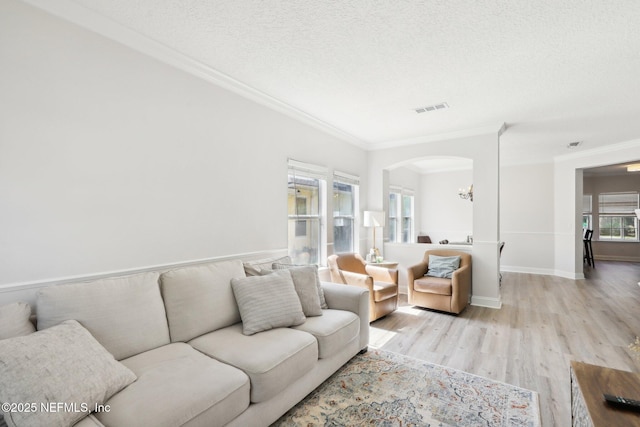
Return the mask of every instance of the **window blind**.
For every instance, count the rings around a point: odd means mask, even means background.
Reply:
[[[603,193],[599,194],[599,214],[626,214],[635,215],[634,210],[638,208],[638,192],[622,192],[620,193]]]

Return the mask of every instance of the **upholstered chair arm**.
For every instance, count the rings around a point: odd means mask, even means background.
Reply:
[[[456,270],[452,275],[452,299],[451,303],[453,312],[458,313],[465,307],[468,301],[465,301],[470,294],[471,280],[471,265],[466,265]]]
[[[371,265],[366,265],[365,269],[368,274],[372,277],[374,281],[378,281],[392,283],[398,283],[398,271],[395,269],[391,269],[383,267]]]
[[[356,273],[343,270],[339,270],[340,279],[343,284],[358,286],[366,289],[373,293],[373,279],[371,276],[359,273]]]
[[[415,265],[408,268],[407,273],[407,278],[410,288],[413,288],[413,281],[420,278],[424,276],[428,270],[428,263],[421,263]]]

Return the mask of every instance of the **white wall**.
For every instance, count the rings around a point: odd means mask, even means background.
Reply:
[[[451,242],[465,241],[468,235],[473,235],[473,203],[468,200],[461,199],[457,193],[460,188],[466,188],[473,183],[473,170],[468,170],[455,171],[423,174],[421,180],[421,232],[431,237],[432,242],[436,243],[441,240],[447,239]]]
[[[501,259],[501,270],[506,271],[511,271],[542,274],[554,274],[554,178],[554,166],[551,162],[540,164],[525,164],[514,166],[503,166],[501,170],[501,237],[505,244]]]
[[[286,196],[288,157],[362,176],[362,194],[367,195],[367,156],[363,151],[311,127],[23,3],[0,2],[0,178],[0,286],[103,273],[234,254],[287,248]]]

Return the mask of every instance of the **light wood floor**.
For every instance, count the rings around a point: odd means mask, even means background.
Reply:
[[[543,427],[571,426],[569,362],[575,360],[640,373],[640,362],[627,347],[640,332],[640,264],[619,262],[597,262],[595,269],[585,268],[586,279],[576,281],[557,277],[516,273],[503,273],[502,290],[503,307],[499,310],[470,306],[457,316],[421,309],[407,304],[406,295],[402,295],[399,310],[371,324],[370,347],[392,351],[530,389],[539,392]]]

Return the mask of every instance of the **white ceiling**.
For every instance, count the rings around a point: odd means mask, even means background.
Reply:
[[[386,1],[354,0],[307,1],[283,0],[25,0],[100,32],[103,25],[97,25],[96,16],[125,31],[149,38],[272,99],[328,125],[344,135],[346,139],[370,149],[400,145],[448,134],[507,123],[501,142],[503,162],[547,160],[556,155],[567,154],[567,142],[584,141],[577,150],[586,150],[640,137],[640,0],[400,0]],[[417,115],[414,108],[445,102],[451,108]]]

